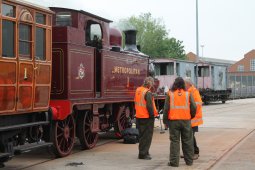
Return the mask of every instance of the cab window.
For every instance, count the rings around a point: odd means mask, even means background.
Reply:
[[[102,30],[100,24],[96,23],[92,21],[89,21],[87,24],[86,31],[85,29],[86,33],[86,45],[98,48],[99,49],[103,48],[102,47]]]
[[[72,19],[71,12],[58,12],[56,15],[56,26],[72,26]]]

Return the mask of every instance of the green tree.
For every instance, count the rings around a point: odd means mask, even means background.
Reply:
[[[139,44],[142,52],[154,58],[171,58],[186,59],[186,57],[184,47],[182,44],[184,42],[174,39],[176,38],[169,38],[168,31],[165,26],[162,20],[163,19],[156,19],[152,17],[151,13],[145,13],[138,16],[139,17],[133,16],[129,18],[120,20],[118,26],[123,30],[131,29],[135,29],[138,31],[137,36],[137,44]]]

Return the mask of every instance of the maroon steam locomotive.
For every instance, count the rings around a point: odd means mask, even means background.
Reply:
[[[136,88],[142,84],[145,77],[149,75],[149,57],[138,51],[136,47],[136,31],[130,30],[125,32],[125,49],[121,50],[122,35],[119,30],[108,27],[111,21],[84,11],[61,8],[44,8],[21,1],[13,0],[3,0],[0,5],[1,11],[0,40],[0,163],[6,161],[13,156],[32,149],[45,146],[52,146],[57,156],[67,156],[72,150],[76,138],[77,136],[83,149],[90,149],[96,145],[98,138],[98,132],[104,132],[114,128],[117,133],[130,126],[130,122],[134,117],[134,106],[133,99]]]

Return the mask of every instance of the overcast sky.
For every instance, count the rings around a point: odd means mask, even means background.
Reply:
[[[202,50],[204,57],[216,58],[234,60],[239,60],[243,58],[244,54],[255,48],[255,0],[198,0],[199,4],[199,42],[200,46],[199,51],[200,56],[202,56]],[[81,9],[114,21],[134,15],[138,16],[140,14],[150,12],[154,18],[162,18],[169,32],[169,37],[174,37],[182,41],[185,48],[186,53],[191,51],[196,53],[196,0],[26,0],[28,1],[45,6],[53,6],[71,8],[79,10]],[[201,45],[203,45],[203,51]]]

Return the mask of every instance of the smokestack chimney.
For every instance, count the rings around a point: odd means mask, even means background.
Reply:
[[[125,46],[124,51],[126,51],[139,52],[138,48],[137,50],[136,41],[136,37],[137,31],[135,30],[126,30],[124,31],[125,35]]]

